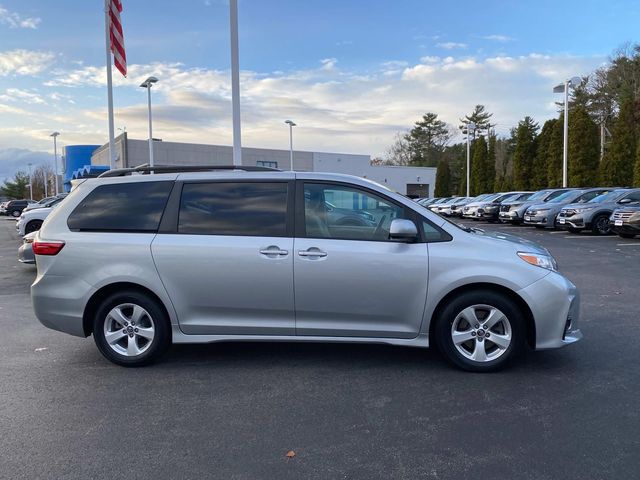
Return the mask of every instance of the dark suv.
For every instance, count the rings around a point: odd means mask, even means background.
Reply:
[[[13,217],[18,218],[29,203],[33,203],[33,201],[24,199],[18,200],[11,200],[5,205],[3,214],[12,216]]]

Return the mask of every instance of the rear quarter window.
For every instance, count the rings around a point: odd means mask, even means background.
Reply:
[[[157,182],[120,183],[98,186],[82,200],[69,216],[67,222],[69,229],[77,231],[107,231],[130,232],[156,232],[174,182],[170,181]]]

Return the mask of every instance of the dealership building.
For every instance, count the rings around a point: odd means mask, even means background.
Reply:
[[[299,171],[311,171],[349,174],[373,180],[410,197],[420,197],[433,196],[435,185],[436,168],[428,167],[387,166],[371,165],[371,160],[369,155],[301,151],[293,150],[293,169]],[[231,146],[154,141],[154,164],[159,165],[209,165],[213,166],[232,165],[233,151]],[[95,176],[109,168],[109,148],[107,144],[100,146],[66,146],[65,157],[65,186],[69,187],[71,179]],[[117,158],[116,167],[121,168],[133,167],[149,163],[149,145],[147,140],[130,139],[125,132],[114,140]],[[284,150],[242,147],[242,166],[263,166],[286,170],[290,169],[290,150]]]

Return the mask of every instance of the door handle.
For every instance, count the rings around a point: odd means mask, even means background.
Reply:
[[[288,255],[288,251],[287,250],[283,250],[276,246],[272,246],[265,249],[262,249],[258,252],[263,255],[273,256],[275,255],[280,256],[284,256]]]
[[[319,257],[326,257],[327,253],[323,251],[319,250],[315,249],[317,250],[304,250],[298,251],[298,255],[304,257],[310,257],[314,258]]]

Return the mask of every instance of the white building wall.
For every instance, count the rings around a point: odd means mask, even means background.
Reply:
[[[435,186],[436,168],[428,167],[382,166],[375,166],[370,164],[370,157],[365,155],[324,153],[313,153],[313,170],[317,171],[350,174],[370,179],[385,185],[398,192],[406,195],[414,193],[409,185],[421,185],[423,190],[419,195],[424,196],[433,196]]]
[[[434,196],[436,168],[392,166],[374,166],[370,164],[370,155],[294,151],[294,169],[300,171],[314,171],[349,174],[373,180],[403,194],[415,196]],[[154,144],[154,157],[156,165],[232,165],[232,147],[227,146],[157,141]],[[116,140],[116,150],[119,156],[117,167],[132,167],[149,163],[149,150],[148,141],[128,138],[121,134]],[[242,161],[244,166],[256,166],[260,162],[273,162],[266,165],[274,165],[283,170],[290,169],[290,152],[286,150],[265,149],[242,147]],[[92,157],[92,165],[109,165],[108,145],[104,145],[96,150]]]

